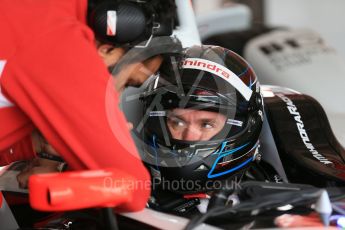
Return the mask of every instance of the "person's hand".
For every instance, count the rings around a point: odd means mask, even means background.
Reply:
[[[106,66],[109,67],[116,65],[121,58],[122,58],[125,53],[125,49],[121,48],[115,48],[114,46],[107,44],[98,44],[97,47],[98,53],[103,60]]]
[[[20,188],[27,188],[28,180],[28,179],[31,175],[45,173],[59,172],[59,166],[63,163],[56,161],[40,158],[36,158],[31,160],[28,164],[17,176],[18,183]],[[40,133],[38,130],[34,130],[31,135],[33,146],[35,152],[38,153],[44,152],[52,155],[59,156],[59,155],[55,149],[48,143]]]
[[[115,77],[116,78],[115,85],[116,90],[121,93],[126,86],[139,86],[148,78],[158,70],[163,60],[161,56],[156,56],[141,62],[133,63],[123,68]],[[125,50],[122,48],[116,48],[108,44],[103,44],[96,42],[98,52],[100,56],[103,60],[106,66],[110,69],[118,63],[121,58],[125,55]],[[127,124],[129,130],[133,129],[133,124],[129,122]]]
[[[156,56],[141,62],[131,64],[125,67],[115,76],[116,78],[115,88],[120,92],[122,92],[126,86],[139,86],[149,77],[158,70],[163,60],[161,56]],[[110,68],[116,65],[119,61],[125,54],[125,50],[122,48],[115,48],[114,46],[107,44],[100,44],[98,41],[97,46],[98,52],[107,67]]]
[[[158,70],[163,60],[161,56],[156,56],[142,62],[134,63],[127,66],[120,71],[121,72],[116,75],[116,81],[115,85],[116,89],[120,92],[122,92],[126,86],[140,86],[144,81]]]
[[[40,131],[34,130],[36,131],[33,131],[31,136],[34,150],[37,153],[44,152],[48,153],[52,155],[59,156],[59,154],[46,140],[39,132]]]
[[[31,175],[38,174],[51,173],[56,172],[60,172],[59,169],[61,162],[54,161],[40,158],[36,158],[32,160],[31,160],[27,166],[17,175],[17,180],[19,184],[19,187],[24,189],[28,187],[28,180]]]
[[[120,71],[116,76],[115,87],[118,92],[122,93],[123,90],[128,86],[140,86],[147,79],[158,70],[163,60],[161,56],[156,56],[142,62],[134,63],[127,66]],[[128,129],[130,132],[133,128],[133,124],[129,122],[127,123]]]

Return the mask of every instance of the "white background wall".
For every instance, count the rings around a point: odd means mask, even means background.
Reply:
[[[336,49],[341,56],[345,59],[345,0],[266,0],[265,5],[266,15],[265,20],[268,25],[277,26],[288,26],[297,28],[310,28],[318,32],[328,45]]]

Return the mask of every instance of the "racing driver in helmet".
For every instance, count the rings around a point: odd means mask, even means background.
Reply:
[[[189,201],[180,203],[175,199],[172,203],[168,195],[162,197],[162,194],[175,193],[182,197],[193,198],[193,194],[208,193],[231,181],[240,179],[257,156],[259,144],[258,140],[263,121],[263,104],[258,81],[253,69],[245,60],[235,53],[222,47],[204,45],[187,48],[182,53],[166,55],[160,69],[155,76],[151,77],[144,92],[141,96],[144,106],[143,128],[141,133],[145,144],[143,145],[142,158],[151,173],[154,188],[150,206],[154,208],[165,206],[177,212],[186,212],[187,208],[192,206]]]

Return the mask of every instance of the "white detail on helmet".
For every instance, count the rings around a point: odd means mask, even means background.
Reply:
[[[166,111],[150,111],[149,116],[152,117],[158,117],[156,116],[160,117],[164,116],[162,117],[166,116]]]
[[[196,69],[206,71],[213,74],[218,76],[225,80],[238,90],[244,98],[245,98],[248,102],[252,94],[252,91],[237,75],[227,68],[217,63],[208,60],[197,58],[188,58],[182,61],[182,68],[191,69]]]
[[[227,124],[233,125],[237,126],[242,127],[243,123],[242,121],[232,119],[228,119],[227,122]]]

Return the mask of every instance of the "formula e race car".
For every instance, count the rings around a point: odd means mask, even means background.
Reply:
[[[316,100],[308,96],[289,89],[275,86],[262,86],[265,109],[265,120],[260,139],[261,145],[260,150],[252,165],[243,176],[241,182],[220,188],[211,194],[180,195],[164,191],[155,190],[145,209],[141,212],[114,214],[112,208],[131,199],[132,191],[128,186],[126,174],[113,169],[91,171],[71,172],[31,176],[29,184],[29,194],[9,191],[1,184],[5,169],[0,176],[0,184],[3,191],[0,197],[0,229],[159,229],[216,229],[265,228],[281,226],[279,220],[287,215],[305,219],[293,222],[297,226],[308,226],[341,225],[345,214],[344,206],[345,164],[345,152],[334,136],[324,111]],[[122,181],[115,185],[113,181]]]
[[[318,227],[330,225],[344,227],[345,209],[345,151],[333,134],[330,124],[323,108],[330,100],[315,99],[306,95],[287,88],[266,85],[261,86],[265,108],[263,128],[260,137],[260,149],[250,167],[244,174],[240,182],[229,181],[229,186],[220,187],[210,194],[195,194],[191,196],[177,194],[166,191],[154,190],[146,208],[140,212],[126,213],[116,213],[112,211],[117,205],[130,201],[133,195],[127,175],[114,169],[90,170],[31,176],[29,184],[30,191],[9,189],[16,176],[10,173],[19,168],[20,162],[0,169],[0,230],[21,229],[224,229],[285,227],[288,221],[292,227],[318,226]],[[176,0],[179,29],[172,33],[181,40],[183,47],[201,43],[189,1]],[[272,56],[264,54],[266,45],[261,42],[253,43],[246,54],[246,58],[253,64],[258,73],[260,80],[266,76],[263,83],[271,83],[275,76],[284,76],[287,80],[291,79],[289,69],[285,69],[284,75],[271,70],[272,65],[268,63],[262,64],[267,58],[278,59],[277,64],[284,51]],[[297,88],[293,85],[281,84],[306,92],[301,88]],[[293,220],[283,221],[287,217],[297,217]],[[279,85],[281,79],[273,83]],[[310,55],[314,54],[307,46]],[[298,84],[302,87],[309,84]],[[320,44],[316,44],[317,51]],[[260,66],[264,68],[261,73]],[[12,175],[12,180],[7,179]],[[338,89],[335,93],[341,93]]]

